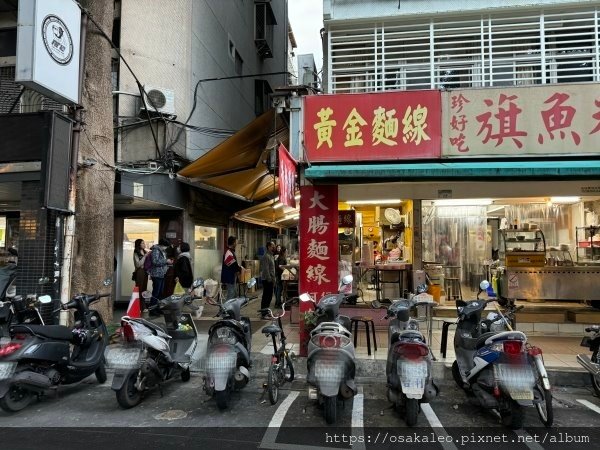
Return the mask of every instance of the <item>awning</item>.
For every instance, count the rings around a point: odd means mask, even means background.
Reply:
[[[299,216],[299,203],[300,195],[298,190],[296,193],[296,208],[280,205],[278,198],[274,200],[270,200],[235,213],[233,217],[238,220],[250,223],[257,225],[275,228],[286,228],[297,224]]]
[[[228,194],[248,201],[259,200],[277,193],[276,177],[270,174],[265,161],[268,161],[269,153],[279,142],[288,145],[289,134],[287,125],[280,115],[276,114],[275,110],[271,109],[254,120],[235,134],[178,172],[179,179],[190,184]]]
[[[356,164],[334,165],[315,165],[305,170],[305,177],[311,179],[347,179],[400,180],[482,179],[490,179],[497,180],[513,178],[531,178],[545,179],[569,177],[574,178],[596,178],[600,176],[600,160],[555,160],[553,161],[496,161],[474,162],[443,162],[400,164]]]

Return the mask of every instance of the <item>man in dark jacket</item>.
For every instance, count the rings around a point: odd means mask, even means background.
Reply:
[[[180,285],[185,289],[189,290],[191,288],[193,281],[193,270],[191,265],[190,246],[187,242],[182,242],[180,245],[180,253],[174,266],[175,276],[178,280]]]
[[[263,289],[263,293],[261,301],[261,309],[269,308],[272,300],[274,289],[274,285],[276,277],[274,256],[275,246],[274,242],[267,242],[266,251],[260,262],[260,267]],[[267,318],[267,316],[263,315],[263,319]]]
[[[229,236],[227,242],[227,247],[228,247],[223,256],[221,276],[221,282],[226,285],[227,291],[226,300],[236,297],[237,274],[241,272],[241,267],[238,263],[235,253],[235,249],[237,242],[237,238],[234,236]]]
[[[156,305],[161,298],[164,284],[164,278],[168,268],[168,264],[172,264],[172,260],[167,259],[166,254],[166,248],[171,244],[168,240],[161,238],[158,244],[152,247],[150,256],[152,261],[152,266],[149,272],[153,284],[151,304],[150,307]],[[158,311],[153,310],[150,315],[159,315]]]

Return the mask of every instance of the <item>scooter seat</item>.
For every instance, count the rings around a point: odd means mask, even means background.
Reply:
[[[11,334],[16,333],[36,334],[48,338],[52,339],[69,341],[73,338],[72,329],[59,325],[25,325],[17,324],[10,327]]]
[[[260,331],[264,334],[268,334],[272,335],[273,334],[277,334],[281,333],[281,329],[278,326],[274,325],[270,325],[266,326]]]

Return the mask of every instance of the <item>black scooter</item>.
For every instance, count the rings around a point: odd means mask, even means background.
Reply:
[[[580,345],[589,349],[592,353],[591,360],[588,355],[582,354],[577,354],[577,360],[580,365],[590,373],[592,385],[596,393],[596,395],[600,397],[600,325],[594,325],[596,326],[589,327],[584,330],[592,335],[588,336],[584,336]]]
[[[94,295],[78,294],[61,309],[75,309],[75,328],[58,325],[39,325],[15,324],[10,326],[11,341],[0,348],[0,407],[7,412],[15,412],[24,409],[30,402],[34,395],[41,397],[48,389],[57,389],[59,385],[76,383],[94,373],[99,383],[104,383],[107,379],[104,360],[104,353],[108,340],[107,329],[99,313],[89,308],[90,304],[111,294],[98,294]],[[104,285],[108,287],[113,281],[105,279]]]

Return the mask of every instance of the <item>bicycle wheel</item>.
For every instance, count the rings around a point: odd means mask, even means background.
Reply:
[[[283,363],[283,368],[284,378],[285,382],[292,382],[294,379],[294,367],[291,359],[288,353],[286,351],[285,356],[285,357],[282,363]]]
[[[271,364],[269,368],[267,384],[267,389],[269,397],[270,403],[273,405],[277,403],[278,399],[278,370],[277,365]]]

